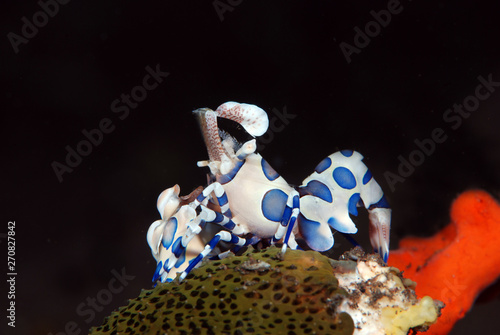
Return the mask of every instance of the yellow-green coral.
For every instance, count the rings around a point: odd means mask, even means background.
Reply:
[[[129,301],[129,305],[121,308],[110,315],[100,327],[91,329],[91,334],[233,334],[352,334],[354,329],[353,321],[348,314],[335,312],[346,292],[338,287],[338,282],[334,275],[328,258],[314,251],[302,251],[288,250],[283,257],[278,248],[272,247],[261,251],[248,251],[244,255],[217,261],[209,261],[191,272],[184,281],[162,284],[151,290],[143,290],[138,298]]]
[[[386,332],[387,335],[403,335],[407,334],[410,328],[427,324],[434,323],[438,317],[438,311],[435,307],[433,299],[428,296],[421,299],[418,303],[405,310],[399,307],[387,307],[382,310],[382,322],[384,323]]]

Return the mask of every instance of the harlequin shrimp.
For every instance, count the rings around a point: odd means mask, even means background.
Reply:
[[[273,244],[281,242],[283,254],[288,247],[298,249],[297,238],[303,240],[308,247],[317,251],[327,251],[335,244],[331,228],[344,234],[354,234],[358,230],[348,214],[357,215],[357,207],[366,207],[370,223],[370,240],[374,249],[386,262],[389,254],[389,238],[391,211],[382,190],[362,160],[364,156],[352,150],[343,150],[330,155],[319,163],[312,174],[297,189],[291,186],[256,152],[256,139],[241,144],[228,133],[220,131],[217,124],[217,118],[225,118],[239,123],[252,137],[261,136],[266,132],[269,122],[265,111],[254,105],[232,102],[226,102],[214,110],[204,108],[193,111],[198,117],[210,160],[198,162],[198,166],[210,168],[212,182],[203,189],[199,188],[188,196],[179,198],[180,189],[177,185],[163,192],[158,199],[158,206],[162,219],[154,222],[149,229],[147,239],[157,263],[153,281],[170,281],[180,272],[180,281],[223,241],[233,246],[228,252],[234,252],[244,246],[251,245],[263,240]],[[211,224],[219,225],[222,229],[213,236],[205,245],[198,236]]]

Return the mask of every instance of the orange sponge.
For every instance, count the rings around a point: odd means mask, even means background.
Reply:
[[[388,264],[404,271],[404,276],[417,282],[416,292],[419,297],[428,295],[445,303],[446,307],[442,311],[442,315],[426,334],[447,334],[458,320],[462,318],[471,307],[475,299],[480,292],[500,276],[500,206],[489,194],[483,191],[467,191],[460,195],[453,204],[451,210],[451,223],[431,238],[406,238],[400,241],[400,249],[391,252]]]

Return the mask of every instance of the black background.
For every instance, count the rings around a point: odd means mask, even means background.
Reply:
[[[212,1],[72,1],[59,7],[59,11],[15,52],[7,36],[10,32],[21,35],[24,15],[32,23],[34,14],[42,9],[36,2],[2,1],[1,83],[2,123],[2,253],[6,254],[7,221],[16,220],[16,330],[9,328],[9,334],[57,334],[73,321],[82,335],[143,288],[149,288],[155,265],[144,237],[151,222],[159,218],[155,208],[157,195],[166,188],[178,183],[185,194],[206,181],[205,172],[195,164],[207,156],[192,110],[202,107],[214,108],[228,100],[257,104],[275,118],[277,111],[297,115],[275,133],[260,152],[291,184],[299,185],[321,159],[338,149],[351,148],[362,153],[393,207],[392,249],[404,235],[429,236],[449,222],[448,209],[454,198],[465,189],[481,188],[499,197],[500,92],[496,91],[454,131],[442,118],[445,111],[474,93],[480,75],[500,82],[499,9],[476,1],[401,1],[402,10],[348,63],[340,48],[342,41],[354,45],[355,26],[362,28],[373,18],[369,11],[386,9],[388,1],[232,1],[231,9],[219,15]],[[55,161],[65,164],[66,146],[74,148],[84,137],[81,131],[95,129],[104,118],[111,119],[115,127],[60,183],[51,165]],[[407,160],[416,147],[414,141],[430,137],[434,128],[442,128],[448,137],[401,183],[392,190],[383,174],[387,172],[397,173],[400,155]],[[147,67],[157,67],[171,74],[121,121],[111,108],[111,103],[142,83]],[[134,279],[93,317],[76,312],[77,306],[105,289],[113,276],[111,271],[124,269]],[[493,331],[500,304],[496,295],[491,302],[476,305],[451,334]],[[358,237],[368,249],[366,217],[360,216]],[[335,248],[340,253],[350,246],[339,237]],[[0,294],[2,312],[7,308],[6,290]]]

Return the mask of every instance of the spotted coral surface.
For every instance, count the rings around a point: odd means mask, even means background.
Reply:
[[[107,318],[102,326],[91,329],[90,335],[139,334],[326,334],[352,334],[354,330],[353,321],[347,313],[338,313],[337,309],[347,292],[339,287],[328,258],[314,251],[299,251],[289,250],[282,256],[279,248],[271,247],[262,251],[250,250],[241,256],[231,257],[218,261],[209,261],[191,272],[183,282],[159,284],[152,290],[143,290],[138,298],[129,301],[128,306],[121,307]]]

